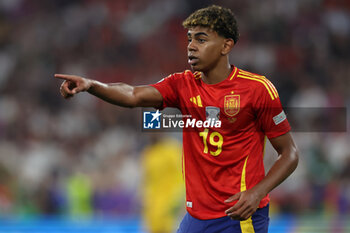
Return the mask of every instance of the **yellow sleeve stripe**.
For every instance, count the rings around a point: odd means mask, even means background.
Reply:
[[[264,81],[260,79],[247,76],[239,75],[237,75],[237,77],[244,78],[244,79],[248,79],[252,80],[257,81],[263,84],[268,91],[269,94],[272,100],[274,100],[276,98],[272,92],[271,91],[267,83]]]
[[[231,76],[229,80],[232,80],[237,72],[238,69],[235,67],[234,66],[234,71],[232,76]]]
[[[265,81],[271,89],[275,97],[276,98],[280,97],[279,96],[277,91],[273,84],[264,76],[262,76],[256,75],[246,71],[240,70],[239,72],[240,74],[256,78],[260,79]]]
[[[257,75],[254,74],[246,71],[240,70],[239,73],[243,75],[252,76],[250,77],[260,78],[266,81],[274,92],[276,92],[277,96],[278,94],[276,88],[274,86],[265,76]]]
[[[267,82],[270,87],[274,93],[275,97],[278,98],[279,96],[277,91],[275,87],[272,83],[270,83],[272,82],[267,79],[266,78],[265,76],[264,78]]]

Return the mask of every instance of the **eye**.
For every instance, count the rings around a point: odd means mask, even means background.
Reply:
[[[207,41],[206,40],[201,38],[199,38],[198,41],[199,43],[203,43]]]

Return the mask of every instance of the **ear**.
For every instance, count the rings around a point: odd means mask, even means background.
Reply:
[[[229,38],[225,39],[224,42],[223,47],[221,53],[222,55],[226,55],[230,53],[231,49],[234,47],[234,43],[233,39]]]

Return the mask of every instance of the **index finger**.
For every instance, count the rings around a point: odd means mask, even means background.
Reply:
[[[70,80],[70,81],[75,80],[74,75],[59,74],[54,74],[54,77],[59,79]]]
[[[228,214],[238,210],[239,209],[244,205],[244,202],[240,200],[237,202],[237,203],[225,211],[226,214]]]

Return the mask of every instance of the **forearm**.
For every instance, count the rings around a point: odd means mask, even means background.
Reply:
[[[109,103],[124,107],[150,107],[159,108],[162,106],[163,100],[162,96],[157,89],[151,86],[133,86],[123,83],[113,83],[107,84],[103,83],[93,80],[89,80],[90,84],[87,90],[90,94],[94,95]]]
[[[158,108],[162,107],[163,98],[159,91],[155,87],[144,85],[146,86],[131,86],[127,84],[121,83],[115,83],[107,84],[99,82],[95,80],[87,79],[83,77],[74,75],[60,74],[55,74],[54,77],[59,79],[63,79],[64,81],[61,85],[60,91],[62,96],[65,98],[70,98],[78,93],[87,91],[91,94],[96,96],[107,102],[124,107],[151,107]]]
[[[134,87],[127,84],[121,83],[115,83],[107,84],[99,82],[95,80],[90,80],[90,83],[91,81],[90,87],[87,91],[91,94],[109,103],[124,107],[136,107],[137,105],[136,99],[134,93]]]
[[[287,177],[291,175],[294,170],[296,169],[298,162],[298,153],[296,147],[292,147],[282,152],[267,174],[263,180],[262,180],[254,187],[261,195],[263,197],[284,181]]]

